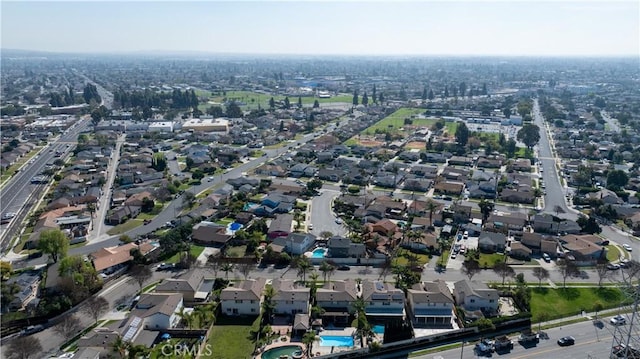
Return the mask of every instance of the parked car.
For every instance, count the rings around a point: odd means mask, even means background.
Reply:
[[[607,264],[606,268],[609,270],[616,270],[620,269],[620,265],[615,263],[611,263]]]
[[[335,221],[336,224],[342,224],[343,223],[341,219],[339,218],[338,217]]]
[[[617,315],[610,319],[610,323],[615,326],[620,325],[625,325],[626,323],[626,318],[620,315]]]
[[[622,245],[624,249],[630,252],[632,251],[632,247],[628,244],[624,244]]]
[[[552,260],[551,259],[550,257],[547,253],[543,253],[543,255],[542,256],[544,261],[548,263]]]
[[[349,271],[350,269],[350,267],[346,265],[342,265],[337,268],[337,269],[341,271]]]
[[[557,340],[558,345],[563,346],[567,346],[574,345],[575,343],[575,338],[571,336],[566,336],[561,338]]]

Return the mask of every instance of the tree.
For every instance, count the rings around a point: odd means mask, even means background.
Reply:
[[[422,101],[426,101],[427,97],[428,97],[428,93],[427,86],[424,86],[423,89],[422,93],[421,98]]]
[[[629,180],[629,177],[627,173],[621,170],[610,170],[607,175],[607,188],[615,191],[626,186]]]
[[[120,359],[124,359],[126,356],[127,352],[131,346],[129,342],[122,340],[122,337],[118,336],[114,342],[113,341],[112,347],[113,351],[119,355]]]
[[[589,217],[581,216],[577,219],[577,223],[581,228],[581,232],[591,234],[597,234],[601,233],[602,229],[594,217]]]
[[[6,348],[5,354],[8,359],[28,359],[35,356],[43,351],[40,341],[36,337],[32,336],[21,336],[9,342]]]
[[[312,350],[312,346],[316,339],[316,337],[315,332],[309,332],[305,333],[302,339],[302,343],[305,344],[307,357],[311,357]]]
[[[210,115],[215,118],[220,117],[222,117],[224,114],[223,109],[219,106],[210,106],[206,111],[207,114]]]
[[[486,200],[485,199],[481,199],[478,205],[482,214],[483,218],[483,222],[486,222],[489,217],[491,214],[494,208],[494,203]]]
[[[502,285],[504,286],[506,276],[511,278],[515,276],[515,270],[505,262],[499,262],[494,264],[493,268],[492,268],[495,273],[502,277]]]
[[[566,280],[568,277],[576,275],[578,273],[578,269],[576,265],[573,261],[563,260],[558,263],[558,268],[563,278],[563,288],[566,288]]]
[[[473,276],[474,276],[482,270],[478,261],[474,259],[471,260],[466,260],[462,263],[461,272],[464,274],[471,280]]]
[[[296,266],[298,270],[298,276],[302,278],[303,282],[307,283],[306,282],[306,275],[309,270],[313,268],[313,267],[310,261],[307,257],[301,256],[296,261]]]
[[[68,249],[69,245],[69,241],[67,237],[61,230],[57,229],[49,229],[41,232],[39,238],[38,245],[38,249],[44,253],[49,255],[50,259],[55,263],[57,263],[58,259],[66,256]]]
[[[384,103],[385,98],[383,93],[381,92],[379,96],[379,101],[382,106]]]
[[[263,323],[269,323],[273,314],[274,309],[275,311],[275,303],[273,299],[276,293],[276,292],[272,285],[267,284],[264,289],[263,293],[262,312],[263,316],[262,317]]]
[[[301,96],[298,97],[298,101],[297,105],[298,109],[301,109],[303,105],[302,102]]]
[[[604,279],[609,278],[612,272],[607,268],[607,261],[605,260],[599,260],[596,265],[596,273],[598,276],[598,287],[602,287],[602,283]]]
[[[319,269],[323,274],[323,278],[325,282],[329,279],[326,278],[330,279],[331,275],[335,272],[336,268],[332,265],[327,262],[328,261],[323,261],[320,266]]]
[[[362,311],[357,313],[356,326],[356,333],[361,339],[361,347],[365,349],[365,339],[370,337],[373,333],[371,326],[367,319],[364,311]]]
[[[378,97],[377,94],[377,89],[375,84],[373,85],[372,96],[372,102],[375,104],[377,104]]]
[[[358,97],[358,93],[356,89],[355,91],[354,89],[352,102],[353,106],[357,106],[359,103]]]
[[[227,279],[228,281],[229,272],[232,272],[234,268],[233,264],[229,263],[225,263],[221,266],[220,270],[224,272],[225,272],[225,279]]]
[[[467,143],[469,138],[469,131],[465,123],[463,122],[458,122],[458,125],[456,129],[455,136],[457,142],[460,147],[464,147]]]
[[[284,102],[284,108],[286,109],[290,109],[291,106],[290,101],[288,97],[285,97]]]
[[[466,92],[467,87],[465,82],[461,82],[459,85],[459,89],[460,97],[464,97]]]
[[[1,276],[4,281],[12,272],[12,267],[11,262],[5,261],[0,261],[0,278]]]
[[[598,317],[598,312],[602,311],[604,309],[604,305],[600,301],[597,301],[593,304],[593,308],[592,308],[595,313],[595,319],[599,318]]]
[[[428,199],[427,201],[426,208],[428,210],[429,214],[429,226],[432,227],[433,227],[433,215],[435,211],[438,207],[438,204],[434,201],[432,199]]]
[[[72,338],[79,332],[83,329],[80,321],[74,314],[68,314],[53,328],[55,333],[61,336],[66,342]]]
[[[369,101],[368,99],[367,92],[365,92],[362,97],[362,101],[361,101],[364,106],[367,106]]]
[[[320,104],[318,100],[316,100],[318,99],[314,100],[313,108],[316,109],[314,108],[319,108],[320,106]]]
[[[273,97],[271,97],[269,101],[269,105],[270,109],[274,109],[275,107],[275,101]]]
[[[108,301],[104,298],[100,296],[93,296],[87,299],[82,310],[85,313],[94,319],[95,323],[97,323],[99,318],[109,310],[109,305]]]
[[[238,270],[243,276],[245,280],[246,280],[251,271],[255,269],[256,266],[255,263],[249,262],[246,262],[238,264]]]
[[[430,101],[434,99],[435,97],[433,90],[434,89],[429,89],[428,96],[428,98]]]
[[[538,266],[535,266],[532,271],[532,275],[535,277],[539,280],[539,287],[541,287],[541,281],[549,278],[549,274],[548,270],[542,267]]]
[[[194,204],[196,199],[195,195],[191,192],[190,191],[186,191],[183,195],[183,203],[187,208],[191,208]]]
[[[149,280],[152,276],[152,273],[148,266],[139,264],[133,266],[130,271],[129,274],[135,282],[139,285],[140,291],[142,291],[142,288],[145,282]]]
[[[517,133],[517,139],[524,143],[530,151],[539,141],[540,139],[540,130],[538,126],[530,123],[526,123]]]
[[[239,105],[234,102],[232,102],[227,106],[226,111],[226,116],[230,118],[242,118],[243,116],[243,112],[239,106]]]

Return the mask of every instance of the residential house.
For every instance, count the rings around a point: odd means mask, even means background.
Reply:
[[[535,198],[535,194],[532,190],[528,189],[523,190],[517,189],[504,188],[500,194],[499,198],[503,201],[513,203],[533,204]]]
[[[358,289],[355,281],[351,279],[341,281],[328,281],[320,288],[316,289],[316,306],[321,307],[324,311],[322,315],[323,321],[342,323],[350,323],[349,319],[355,310],[353,306],[358,296]]]
[[[508,250],[509,255],[514,258],[526,260],[530,260],[532,252],[532,250],[520,242],[512,242]]]
[[[280,279],[274,279],[272,282],[272,286],[275,292],[273,299],[275,305],[274,312],[275,314],[294,315],[298,313],[309,313],[311,296],[309,288],[305,286],[296,284],[296,282],[292,280]]]
[[[424,326],[435,327],[451,327],[454,315],[453,311],[455,304],[452,294],[447,286],[445,281],[439,280],[431,282],[416,283],[413,287],[407,290],[407,299],[411,317],[414,327],[420,327]]]
[[[140,327],[152,330],[158,330],[175,328],[182,318],[178,315],[183,307],[183,299],[181,294],[177,293],[168,294],[162,293],[147,293],[141,295],[139,300],[129,314],[129,320],[127,324],[131,327]],[[137,318],[139,317],[138,324],[134,324]],[[126,334],[124,339],[126,342]]]
[[[407,238],[403,247],[409,248],[413,250],[424,252],[429,251],[434,251],[438,246],[436,234],[432,232],[423,232],[417,237],[411,237]]]
[[[266,278],[260,278],[248,280],[233,284],[222,290],[220,294],[221,312],[226,315],[241,315],[256,316],[260,314],[263,296],[263,292],[266,282]]]
[[[134,218],[141,212],[141,207],[137,206],[124,206],[117,208],[110,211],[105,220],[106,224],[114,226],[125,222],[129,219]]]
[[[444,194],[455,195],[459,195],[463,192],[464,184],[455,182],[443,181],[438,181],[434,186],[434,188],[435,192]]]
[[[524,232],[522,235],[520,242],[531,250],[532,254],[539,255],[546,253],[553,258],[557,257],[556,256],[557,250],[557,244],[556,240],[551,237],[542,235],[538,233]]]
[[[513,160],[509,167],[514,170],[517,171],[531,172],[531,162],[529,159],[521,158],[520,158]]]
[[[274,209],[273,213],[287,213],[291,211],[296,201],[295,197],[282,194],[278,193],[272,193],[262,200],[261,204],[269,207],[270,208]]]
[[[625,201],[621,200],[616,193],[608,189],[604,188],[596,192],[590,193],[587,196],[589,199],[600,200],[605,204],[621,204]]]
[[[532,226],[535,232],[556,234],[557,233],[568,233],[575,234],[580,233],[581,229],[579,225],[574,221],[556,217],[550,214],[536,214],[533,218],[532,222]]]
[[[303,233],[293,232],[295,233],[290,233],[285,237],[281,236],[274,238],[273,244],[283,246],[284,250],[293,255],[301,255],[308,251],[315,242],[316,240],[316,236],[310,233]]]
[[[400,289],[396,288],[393,284],[375,280],[364,280],[362,283],[362,298],[365,303],[365,312],[367,316],[379,320],[402,320],[404,317],[405,297],[404,292]]]
[[[104,327],[98,327],[82,336],[82,337],[78,339],[77,344],[80,353],[81,352],[86,349],[92,349],[105,354],[113,351],[113,345],[121,336],[117,331]],[[78,357],[77,353],[74,358]]]
[[[603,241],[601,238],[593,235],[567,235],[560,237],[560,243],[564,250],[564,257],[570,260],[575,260],[576,265],[594,265],[600,260],[606,258],[606,253],[607,249],[602,245]]]
[[[193,241],[200,244],[221,247],[226,245],[232,237],[232,235],[227,233],[227,227],[216,223],[207,221],[202,221],[193,227],[192,237]]]
[[[89,257],[92,261],[94,267],[97,272],[100,273],[110,274],[128,265],[133,258],[131,251],[138,248],[137,244],[133,243],[128,243],[123,245],[104,248],[98,250],[90,254]]]
[[[478,249],[485,252],[492,253],[501,253],[505,250],[506,244],[506,238],[505,234],[493,232],[484,231],[480,233],[478,240]]]
[[[364,243],[356,243],[352,242],[349,238],[338,236],[333,236],[328,241],[327,245],[329,257],[336,258],[360,258],[365,256],[366,249]]]
[[[456,301],[456,305],[461,307],[468,311],[472,311],[481,310],[483,313],[493,315],[497,313],[499,305],[499,292],[495,289],[491,289],[484,283],[474,282],[464,279],[454,283],[454,289],[453,293]]]
[[[522,232],[525,225],[527,221],[527,215],[523,213],[514,212],[507,214],[501,213],[495,214],[491,214],[487,220],[485,224],[485,228],[491,228],[497,231],[502,231],[506,233],[513,232]]]
[[[287,237],[292,230],[293,216],[292,214],[279,214],[276,218],[272,220],[269,226],[268,233],[268,238],[273,239],[279,237]]]
[[[160,293],[179,293],[183,296],[183,301],[187,303],[200,302],[206,301],[213,287],[213,281],[205,281],[204,276],[200,271],[192,271],[182,278],[177,279],[173,278],[169,278],[165,279],[155,287],[155,292]]]
[[[40,271],[24,271],[17,275],[12,277],[3,284],[3,286],[9,286],[14,285],[20,288],[18,292],[14,294],[14,298],[8,305],[9,310],[14,311],[20,311],[25,309],[30,302],[37,298],[39,285],[41,281]]]

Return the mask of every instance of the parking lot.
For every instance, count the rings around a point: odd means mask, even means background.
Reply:
[[[447,269],[460,270],[464,261],[465,257],[463,252],[469,249],[478,249],[478,236],[471,236],[465,237],[462,232],[460,234],[462,238],[458,240],[458,235],[455,237],[450,254],[449,260],[447,264]],[[457,254],[455,250],[457,244],[459,250]]]

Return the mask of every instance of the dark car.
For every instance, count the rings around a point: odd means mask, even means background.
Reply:
[[[341,271],[349,271],[350,269],[350,267],[346,265],[342,265],[337,268],[337,269]]]
[[[571,336],[567,336],[561,338],[557,340],[558,345],[563,346],[567,346],[574,345],[575,343],[575,338]]]

